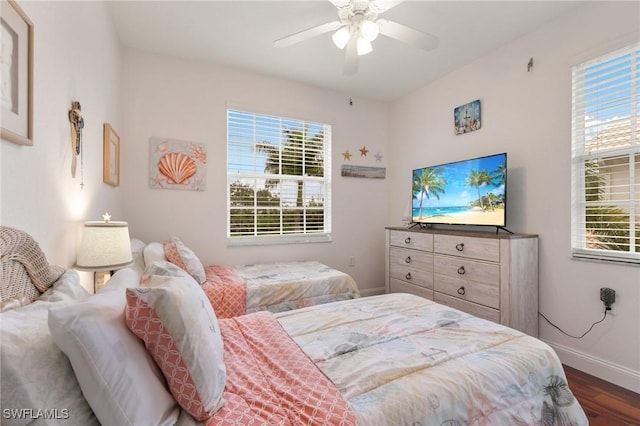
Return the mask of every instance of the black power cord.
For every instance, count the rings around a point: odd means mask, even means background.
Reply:
[[[546,320],[550,325],[557,329],[564,334],[572,338],[579,339],[583,338],[583,337],[591,331],[595,325],[600,323],[604,321],[606,319],[607,313],[612,308],[608,306],[607,306],[605,310],[604,315],[602,319],[593,323],[587,331],[585,332],[580,336],[574,336],[568,333],[567,333],[548,319],[545,315],[540,312],[538,312],[540,316]]]

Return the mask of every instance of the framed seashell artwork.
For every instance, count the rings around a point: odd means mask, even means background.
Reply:
[[[150,137],[150,169],[149,184],[152,189],[174,189],[204,191],[206,187],[206,146],[200,143],[157,137]]]

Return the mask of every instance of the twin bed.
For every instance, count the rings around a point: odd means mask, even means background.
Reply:
[[[147,266],[159,261],[170,261],[188,270],[201,285],[215,309],[217,318],[226,318],[266,310],[272,312],[279,312],[318,304],[350,299],[359,297],[359,290],[356,283],[350,275],[316,261],[279,262],[236,265],[222,265],[216,264],[204,266],[194,252],[177,238],[173,237],[163,243],[157,242],[145,243],[137,239],[132,239],[132,248],[134,263],[133,268],[142,274]]]
[[[212,320],[223,345],[211,358],[195,357],[205,371],[218,358],[224,360],[224,382],[219,389],[218,407],[199,420],[206,425],[272,424],[293,425],[465,425],[470,424],[521,425],[588,425],[586,416],[568,388],[562,366],[553,350],[541,341],[514,330],[416,296],[404,294],[389,294],[326,303],[274,313],[266,311]],[[75,271],[68,271],[49,284],[49,288],[32,303],[0,313],[2,340],[2,394],[3,424],[26,424],[34,421],[38,424],[115,424],[104,408],[113,399],[126,396],[122,414],[132,424],[148,424],[155,415],[153,424],[198,424],[190,413],[191,407],[162,396],[147,400],[153,392],[164,392],[167,383],[152,362],[135,360],[144,358],[145,346],[128,331],[123,311],[132,307],[128,300],[133,290],[144,296],[150,288],[140,287],[140,279],[173,289],[195,288],[202,300],[208,300],[202,287],[166,267],[164,272],[121,269],[96,296],[90,296],[78,285]],[[114,381],[96,398],[88,387],[99,385],[86,380],[83,364],[60,337],[55,320],[63,315],[76,325],[90,322],[92,336],[107,322],[123,337],[115,345],[83,340],[82,346],[96,346],[91,363],[104,366],[100,377]],[[122,380],[103,359],[110,354],[121,361],[116,368],[141,374],[149,369],[148,380],[136,380],[128,384],[138,390],[125,391]],[[108,298],[114,318],[94,321],[91,315],[97,315]],[[11,261],[2,249],[3,272]],[[208,376],[193,376],[196,384]],[[179,316],[180,305],[171,306]]]

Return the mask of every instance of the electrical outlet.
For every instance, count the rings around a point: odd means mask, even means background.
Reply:
[[[600,299],[605,305],[605,309],[608,310],[612,310],[611,305],[616,302],[615,301],[616,294],[615,290],[614,290],[610,288],[601,288],[600,291]]]

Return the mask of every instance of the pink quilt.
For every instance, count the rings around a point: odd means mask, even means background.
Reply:
[[[224,357],[227,370],[227,379],[224,393],[225,405],[212,417],[205,421],[206,426],[221,425],[327,425],[356,425],[356,419],[348,404],[332,382],[318,369],[269,312],[261,312],[234,318],[221,319],[219,323],[224,342]]]
[[[217,318],[229,318],[246,314],[246,285],[244,280],[228,267],[223,265],[211,265],[205,267],[206,281],[201,287],[207,296],[215,311]]]

